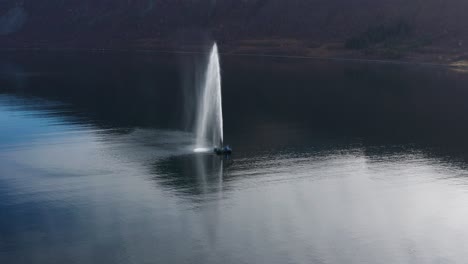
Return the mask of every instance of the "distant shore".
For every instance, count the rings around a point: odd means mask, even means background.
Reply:
[[[345,48],[343,43],[329,43],[325,44],[307,43],[295,40],[283,41],[280,42],[268,40],[245,40],[241,41],[228,43],[220,43],[220,54],[228,56],[270,57],[277,58],[305,59],[364,62],[390,64],[407,64],[451,67],[459,71],[468,71],[468,55],[463,51],[453,51],[443,53],[441,48],[427,47],[424,49],[403,53],[399,58],[390,58],[380,53],[377,48],[375,54],[367,54],[363,51],[359,50],[350,50]],[[0,52],[42,51],[83,52],[130,52],[143,53],[147,52],[158,53],[200,54],[207,52],[206,45],[198,43],[185,43],[181,44],[168,42],[142,40],[126,47],[111,47],[104,45],[92,45],[88,44],[81,47],[69,45],[52,45],[48,46],[30,45],[19,45],[22,47],[0,47]]]

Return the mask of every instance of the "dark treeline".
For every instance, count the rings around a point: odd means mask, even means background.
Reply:
[[[351,38],[346,41],[346,48],[355,49],[362,49],[367,48],[372,45],[377,44],[384,42],[394,41],[398,41],[406,37],[410,34],[411,30],[410,25],[406,22],[398,22],[398,23],[387,25],[380,25],[375,27],[371,27],[363,33]]]

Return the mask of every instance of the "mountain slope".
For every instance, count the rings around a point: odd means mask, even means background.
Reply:
[[[411,29],[409,34],[395,43],[384,43],[379,46],[398,46],[402,43],[411,48],[431,47],[435,51],[449,51],[455,54],[465,54],[464,40],[468,37],[468,16],[464,15],[468,7],[468,1],[462,0],[270,0],[42,0],[2,0],[0,4],[0,47],[111,48],[158,48],[171,46],[167,43],[185,43],[185,47],[194,42],[198,42],[209,37],[215,39],[231,48],[243,46],[246,42],[260,50],[262,46],[267,50],[277,46],[304,48],[316,47],[328,43],[344,43],[351,38],[358,37],[370,29],[383,25],[392,25],[396,23],[404,23]]]

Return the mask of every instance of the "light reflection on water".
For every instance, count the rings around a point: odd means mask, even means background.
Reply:
[[[93,120],[93,116],[82,116],[75,107],[57,101],[11,95],[0,95],[0,263],[356,263],[460,263],[468,257],[464,246],[468,241],[467,173],[465,162],[410,144],[366,144],[364,139],[306,141],[310,132],[280,124],[259,126],[253,141],[241,134],[227,133],[237,143],[234,155],[228,159],[205,153],[194,153],[195,140],[191,133],[176,130],[139,126],[107,126]]]

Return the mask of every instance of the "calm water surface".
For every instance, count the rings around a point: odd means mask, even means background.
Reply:
[[[255,58],[222,57],[225,140],[234,147],[235,153],[229,158],[193,153],[195,138],[191,131],[193,116],[193,85],[200,80],[200,73],[192,69],[204,60],[196,56],[133,54],[109,54],[26,53],[4,55],[0,61],[0,263],[374,263],[464,263],[468,257],[468,142],[465,137],[468,132],[468,76],[445,69],[432,67]]]

